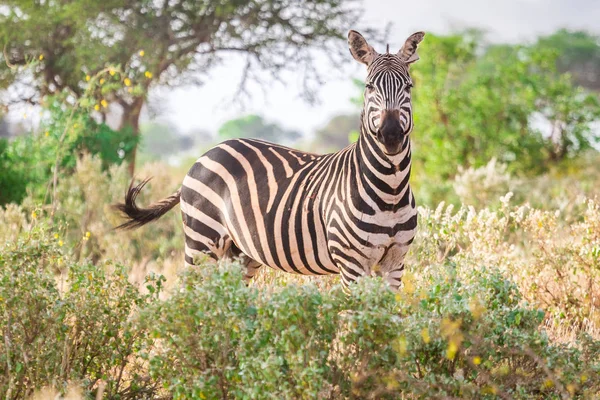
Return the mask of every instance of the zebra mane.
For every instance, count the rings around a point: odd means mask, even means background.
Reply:
[[[386,47],[386,53],[389,54],[389,42]]]

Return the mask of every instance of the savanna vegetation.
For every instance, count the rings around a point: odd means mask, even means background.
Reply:
[[[304,45],[326,39],[347,54],[343,38],[348,24],[357,18],[353,2],[301,2],[296,19],[281,18],[281,9],[297,2],[278,1],[166,2],[163,10],[154,2],[83,2],[45,3],[33,8],[20,1],[0,2],[0,37],[6,43],[0,73],[7,109],[20,100],[37,103],[42,111],[40,127],[24,134],[0,139],[0,395],[4,398],[206,399],[251,398],[385,398],[584,399],[600,397],[600,178],[599,161],[599,38],[587,32],[560,31],[523,45],[492,45],[476,30],[446,35],[428,33],[413,70],[415,115],[413,180],[419,204],[419,233],[412,247],[402,289],[394,294],[377,278],[365,278],[344,294],[336,277],[313,279],[265,270],[247,287],[236,263],[184,270],[181,219],[175,211],[138,231],[114,231],[120,220],[110,205],[121,200],[135,166],[136,177],[155,176],[139,199],[146,204],[179,187],[184,172],[166,161],[185,148],[247,134],[298,145],[313,151],[334,151],[356,139],[357,116],[338,116],[308,139],[254,114],[227,122],[217,133],[191,132],[167,141],[164,125],[139,123],[139,113],[153,85],[174,85],[190,75],[201,80],[205,69],[218,64],[220,51],[239,51],[249,56],[249,72],[259,67],[277,75],[282,57],[290,52],[309,65],[313,49]],[[118,130],[109,127],[110,110],[118,106],[123,112]],[[248,43],[247,31],[265,33]]]

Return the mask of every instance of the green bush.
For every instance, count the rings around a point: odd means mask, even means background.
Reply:
[[[162,285],[161,278],[152,278],[147,282],[149,293],[143,294],[128,281],[127,270],[122,266],[109,263],[99,265],[71,263],[63,250],[62,241],[55,240],[53,232],[42,226],[38,226],[3,248],[0,253],[0,317],[3,339],[0,343],[0,397],[8,399],[28,398],[36,389],[53,386],[64,392],[69,383],[75,382],[91,395],[102,385],[104,394],[108,399],[134,399],[153,396],[157,385],[148,378],[141,355],[154,344],[147,331],[137,325],[136,311],[155,301]]]
[[[324,290],[315,284],[245,285],[239,264],[205,265],[185,272],[177,289],[166,300],[158,300],[164,284],[163,278],[150,275],[142,289],[131,283],[127,268],[107,262],[74,262],[59,233],[35,211],[28,226],[0,248],[0,317],[3,339],[0,343],[0,396],[11,399],[28,397],[39,389],[53,387],[64,393],[76,384],[85,396],[100,395],[108,399],[147,398],[298,398],[497,398],[589,398],[600,395],[600,341],[583,333],[563,345],[550,340],[545,331],[545,313],[525,301],[518,287],[499,270],[473,265],[469,257],[463,258],[464,267],[453,263],[460,256],[405,275],[403,290],[393,294],[380,279],[364,278],[346,294],[337,283]],[[18,208],[7,210],[5,216],[11,221],[23,212]]]
[[[103,123],[97,122],[87,109],[75,109],[71,106],[67,107],[59,96],[49,100],[48,113],[39,132],[17,137],[11,140],[0,139],[0,205],[23,202],[28,190],[39,204],[48,201],[56,162],[61,170],[58,177],[62,179],[65,175],[73,172],[79,159],[85,154],[97,155],[102,161],[102,165],[105,170],[114,165],[118,165],[128,159],[139,139],[129,128],[116,131]]]
[[[536,398],[587,397],[600,394],[600,344],[583,335],[574,346],[552,345],[540,327],[545,314],[523,302],[516,286],[498,272],[482,268],[467,278],[458,278],[451,264],[438,271],[427,271],[420,283],[408,275],[404,291],[397,294],[390,292],[380,280],[364,279],[346,296],[338,286],[325,293],[312,285],[292,285],[276,289],[260,289],[244,286],[238,265],[187,272],[184,277],[182,289],[165,302],[153,304],[145,314],[146,325],[161,342],[149,360],[153,378],[162,381],[175,398],[399,398],[439,398],[443,397],[478,398]]]

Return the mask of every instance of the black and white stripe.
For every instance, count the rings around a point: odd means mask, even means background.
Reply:
[[[145,209],[135,207],[135,197],[145,182],[129,190],[124,204],[118,207],[131,218],[123,227],[136,227],[159,217],[180,201],[185,235],[185,263],[192,266],[197,256],[207,254],[215,260],[241,256],[247,268],[246,278],[250,279],[262,264],[286,272],[309,275],[340,274],[345,285],[362,276],[376,274],[384,276],[392,287],[398,287],[404,267],[403,260],[416,232],[417,216],[414,197],[409,184],[411,165],[411,149],[409,134],[413,127],[410,96],[411,83],[406,56],[401,51],[397,54],[372,54],[366,61],[356,55],[367,43],[358,33],[351,31],[349,37],[351,54],[369,66],[359,141],[336,153],[324,155],[311,154],[256,139],[235,139],[221,143],[200,157],[188,172],[178,193]]]

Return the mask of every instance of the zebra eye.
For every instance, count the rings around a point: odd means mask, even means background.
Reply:
[[[372,90],[374,90],[374,86],[372,84],[368,83],[365,85],[367,89],[371,91]]]

